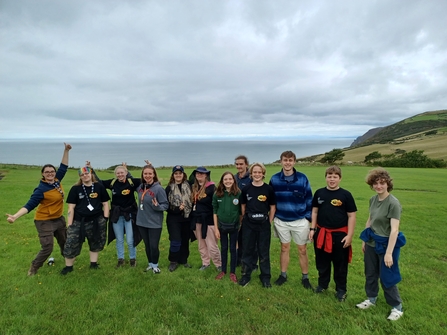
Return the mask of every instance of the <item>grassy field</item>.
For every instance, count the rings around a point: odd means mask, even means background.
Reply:
[[[115,243],[111,243],[100,255],[101,270],[90,271],[86,244],[75,265],[75,271],[64,277],[58,274],[63,266],[63,257],[55,252],[56,266],[43,266],[35,277],[26,277],[30,263],[40,247],[33,222],[33,213],[21,218],[11,225],[6,220],[5,213],[13,213],[27,201],[40,176],[38,168],[10,166],[0,166],[1,217],[0,222],[1,245],[0,334],[229,334],[447,334],[446,301],[447,250],[445,246],[447,208],[446,169],[390,169],[396,188],[393,192],[403,205],[401,229],[406,235],[408,243],[402,250],[400,263],[403,279],[399,286],[404,303],[404,316],[395,323],[386,320],[389,310],[380,291],[377,307],[365,311],[356,309],[355,304],[365,299],[361,241],[356,237],[353,244],[354,252],[348,280],[348,299],[341,304],[334,298],[334,284],[323,294],[317,295],[301,287],[296,248],[292,254],[288,272],[289,280],[285,285],[267,290],[262,287],[255,273],[248,287],[241,287],[230,282],[228,277],[221,281],[213,280],[217,273],[213,268],[203,272],[197,271],[201,264],[196,242],[192,243],[190,261],[194,269],[180,268],[171,274],[167,269],[169,242],[165,228],[161,240],[161,274],[143,273],[146,262],[142,243],[137,248],[137,268],[128,267],[115,269],[116,260]],[[351,191],[358,205],[356,236],[362,231],[366,220],[368,199],[374,194],[364,182],[369,167],[348,166],[343,168],[342,186]],[[300,171],[306,173],[314,190],[324,186],[324,167],[300,167]],[[279,273],[279,241],[272,238],[271,256],[273,281]],[[315,286],[317,277],[312,246],[309,247],[311,281]],[[64,182],[66,192],[77,179],[76,171],[70,170]],[[170,170],[157,170],[165,187]],[[212,180],[217,181],[224,169],[212,169]],[[278,171],[279,166],[267,166],[268,176]],[[99,171],[101,178],[113,177],[110,172]],[[131,171],[136,177],[141,171]]]

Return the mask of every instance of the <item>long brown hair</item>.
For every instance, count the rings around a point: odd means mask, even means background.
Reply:
[[[175,173],[174,171],[171,175],[168,185],[171,185],[169,184],[175,183],[174,174]],[[181,183],[182,183],[187,180],[187,175],[184,171],[183,173],[183,177]],[[178,169],[176,172],[179,171]]]
[[[156,170],[154,166],[150,164],[149,165],[145,165],[142,170],[141,175],[141,182],[144,183],[145,181],[143,175],[144,170],[147,169],[152,169],[154,173],[154,177],[153,180],[154,182],[158,182],[159,181],[158,178]]]
[[[238,195],[240,192],[240,190],[238,186],[234,176],[232,172],[228,171],[227,171],[223,173],[220,180],[215,193],[216,193],[217,197],[223,197],[225,192],[226,188],[223,182],[224,177],[227,175],[231,175],[232,178],[234,183],[233,184],[230,189],[230,190],[229,194],[234,195]]]

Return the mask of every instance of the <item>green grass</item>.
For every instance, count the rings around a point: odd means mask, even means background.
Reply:
[[[4,176],[0,183],[1,205],[0,232],[2,240],[1,247],[0,334],[226,334],[446,334],[447,322],[445,317],[447,288],[445,281],[447,273],[447,250],[445,246],[447,208],[445,204],[447,169],[390,169],[396,188],[393,192],[403,205],[401,229],[406,235],[408,241],[401,254],[401,268],[403,279],[399,286],[404,303],[405,313],[402,319],[393,323],[386,320],[389,310],[380,291],[377,307],[364,311],[355,308],[355,304],[365,299],[363,265],[360,240],[355,237],[353,262],[349,270],[347,302],[340,303],[333,297],[334,283],[324,294],[316,295],[300,287],[300,274],[296,249],[292,249],[289,270],[289,281],[283,286],[263,290],[255,273],[250,284],[243,288],[233,284],[226,278],[219,282],[215,280],[216,270],[199,272],[200,260],[196,242],[192,243],[190,261],[194,269],[180,268],[171,274],[167,269],[169,242],[165,228],[162,236],[160,264],[163,272],[159,275],[143,272],[146,262],[142,243],[137,248],[137,268],[128,267],[115,269],[116,257],[114,241],[100,255],[101,270],[90,271],[86,244],[75,265],[75,271],[64,277],[58,274],[63,264],[63,257],[55,252],[56,266],[45,266],[33,277],[26,277],[29,264],[40,248],[31,213],[12,224],[8,224],[3,213],[13,213],[27,201],[39,178],[39,169],[16,166],[0,166],[0,171]],[[368,199],[374,194],[364,182],[369,167],[345,166],[343,170],[342,186],[351,191],[358,205],[356,237],[363,228],[368,214]],[[298,168],[309,177],[313,190],[324,186],[324,166],[310,167],[306,166]],[[279,241],[272,238],[271,256],[273,281],[279,273]],[[311,281],[315,286],[317,277],[312,246],[309,247]],[[66,192],[77,179],[76,171],[70,170],[64,182]],[[159,177],[165,187],[170,173],[170,169],[158,169]],[[217,182],[225,168],[212,168],[212,179]],[[267,166],[268,177],[279,170],[279,166]],[[99,171],[101,178],[113,177],[111,172]],[[141,171],[131,171],[136,177]]]

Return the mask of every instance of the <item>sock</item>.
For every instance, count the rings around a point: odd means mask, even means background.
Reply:
[[[402,304],[399,304],[399,305],[392,307],[400,311],[402,311]]]
[[[281,276],[284,276],[282,277],[287,278],[287,272],[281,272]]]
[[[369,301],[374,304],[376,304],[377,297],[368,297]]]
[[[302,279],[308,279],[308,274],[302,274]]]

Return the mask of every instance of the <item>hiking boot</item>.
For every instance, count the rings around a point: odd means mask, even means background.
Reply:
[[[35,276],[33,275],[37,274],[38,268],[34,267],[34,266],[32,263],[28,271],[27,275],[30,276]]]
[[[203,265],[198,269],[201,271],[203,271],[209,268],[211,266],[209,265]]]
[[[130,259],[130,267],[136,267],[136,259]]]
[[[222,271],[223,272],[221,272],[214,278],[217,280],[221,280],[226,274],[226,273]]]
[[[357,308],[362,309],[367,309],[373,306],[375,306],[375,304],[373,303],[368,299],[356,305]]]
[[[116,267],[117,268],[121,267],[125,265],[125,260],[123,259],[118,259],[118,261]]]
[[[347,296],[347,295],[346,291],[341,290],[337,290],[335,294],[335,295],[338,300],[338,301],[343,302],[344,302]]]
[[[284,284],[287,280],[287,278],[281,275],[280,274],[278,278],[274,283],[274,284],[280,286]]]
[[[169,269],[170,273],[171,272],[175,271],[178,267],[178,263],[176,262],[171,262],[168,269]]]
[[[322,293],[327,289],[320,286],[317,286],[314,292],[318,294]]]
[[[250,278],[245,276],[243,276],[239,281],[238,283],[239,285],[244,287],[247,286],[250,281]]]
[[[61,270],[60,274],[63,275],[65,275],[73,271],[73,267],[71,266],[66,266]]]
[[[308,278],[304,278],[303,280],[302,278],[302,284],[305,289],[308,289],[313,290],[313,288]]]
[[[270,282],[271,281],[266,280],[261,282],[263,283],[262,284],[264,288],[272,288],[272,286]]]
[[[236,277],[235,273],[230,273],[230,280],[235,283],[238,283],[237,277]]]
[[[96,270],[100,269],[100,267],[98,263],[94,263],[96,264],[90,264],[90,269],[92,269]]]
[[[394,308],[391,311],[391,312],[387,319],[392,321],[396,321],[397,320],[403,315],[403,311],[399,311],[398,309]]]

